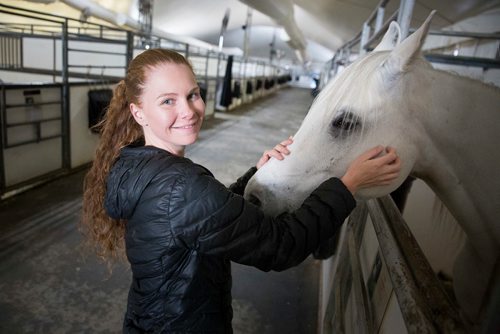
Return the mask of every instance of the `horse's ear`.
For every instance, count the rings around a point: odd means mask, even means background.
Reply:
[[[395,21],[392,21],[387,31],[380,42],[373,51],[373,52],[382,51],[393,50],[395,46],[399,44],[400,40],[401,32],[399,24]]]
[[[431,20],[436,11],[433,10],[422,25],[411,35],[404,40],[398,45],[394,49],[384,65],[393,70],[400,71],[404,71],[414,58],[419,55],[421,49],[427,35],[430,25]]]

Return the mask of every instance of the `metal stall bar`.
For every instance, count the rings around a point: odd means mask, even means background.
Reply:
[[[62,165],[63,169],[69,169],[71,166],[71,157],[70,134],[70,117],[69,102],[70,100],[69,89],[68,46],[68,20],[66,19],[62,25],[62,33],[61,37],[62,51],[62,67],[61,71],[62,85],[62,96],[61,98],[62,102],[61,106],[62,118],[61,124],[62,128]]]
[[[323,322],[323,333],[375,333],[371,304],[360,265],[359,252],[368,211],[375,230],[383,260],[386,266],[408,333],[466,333],[470,331],[461,318],[458,307],[446,293],[390,196],[384,197],[359,204],[349,218],[344,236],[337,248],[337,259],[338,263],[329,297]],[[346,314],[349,297],[353,300],[356,310],[355,318],[351,324],[346,323]]]
[[[349,257],[351,264],[354,306],[357,310],[358,317],[356,322],[357,327],[354,331],[355,333],[364,334],[374,333],[373,318],[368,293],[364,283],[364,278],[362,273],[359,252],[361,244],[363,232],[365,225],[368,211],[365,205],[359,211],[357,216],[352,220],[346,236],[347,240],[346,240],[349,252]]]
[[[385,220],[385,216],[380,206],[375,204],[374,201],[369,201],[368,204],[370,214],[376,233],[384,260],[388,268],[394,291],[395,291],[406,326],[409,333],[436,333],[430,317],[429,312],[425,305],[421,295],[413,278],[412,273],[397,243],[396,238]]]
[[[401,40],[405,39],[408,35],[414,6],[415,2],[415,0],[401,0],[399,9],[398,13],[397,22],[399,23],[401,30]]]
[[[385,221],[405,261],[408,265],[417,286],[419,294],[423,297],[431,319],[440,332],[449,333],[465,333],[464,324],[460,317],[458,307],[451,299],[442,286],[425,256],[398,209],[389,195],[369,202],[368,206],[375,206],[382,210]],[[375,225],[375,220],[372,215],[372,219]]]
[[[459,314],[458,307],[447,294],[439,281],[391,197],[387,196],[367,202],[370,216],[377,234],[381,251],[388,269],[395,293],[408,329],[409,333],[437,332],[442,333],[466,333],[466,327]]]
[[[6,118],[6,109],[5,105],[6,97],[5,85],[1,85],[0,106],[0,196],[2,193],[6,186],[5,166],[4,161],[4,150],[6,139],[6,131],[4,128],[3,124],[5,124]]]
[[[362,273],[359,266],[359,258],[358,253],[362,235],[368,213],[367,207],[365,203],[360,203],[347,220],[348,221],[343,229],[346,232],[340,237],[342,241],[338,245],[336,254],[338,260],[336,274],[329,295],[322,327],[323,333],[347,333],[351,332],[362,333],[373,333],[372,318],[371,308],[369,303]],[[354,304],[358,312],[356,316],[356,329],[352,328],[353,324],[346,324],[345,317],[345,313],[351,291],[354,293]],[[350,261],[354,258],[354,262]]]

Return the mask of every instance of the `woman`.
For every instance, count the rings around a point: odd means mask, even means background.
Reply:
[[[100,255],[108,259],[119,255],[123,248],[123,240],[133,276],[124,323],[124,333],[194,333],[198,332],[231,333],[231,281],[230,260],[265,270],[282,270],[299,264],[323,241],[333,236],[355,205],[352,193],[363,186],[387,184],[397,176],[401,165],[392,148],[379,158],[384,148],[376,147],[355,160],[341,180],[334,178],[327,180],[317,188],[298,210],[275,217],[267,217],[255,206],[240,197],[250,176],[271,157],[283,159],[292,140],[288,139],[264,154],[256,165],[228,189],[214,178],[210,171],[184,157],[184,148],[197,140],[204,114],[204,106],[192,67],[185,58],[173,51],[153,49],[140,54],[131,62],[125,79],[119,82],[102,125],[102,135],[94,163],[85,180],[83,227]]]

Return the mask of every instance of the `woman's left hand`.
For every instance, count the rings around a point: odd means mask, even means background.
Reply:
[[[287,147],[289,144],[293,143],[293,139],[291,135],[289,138],[276,145],[273,149],[265,151],[260,159],[257,163],[256,165],[257,169],[261,168],[264,164],[268,162],[271,157],[273,157],[279,160],[283,160],[285,155],[291,154]]]

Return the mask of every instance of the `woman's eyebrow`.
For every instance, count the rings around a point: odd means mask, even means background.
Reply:
[[[176,95],[174,96],[178,95],[177,93],[169,92],[165,93],[163,93],[156,97],[158,98],[155,99],[159,99],[169,95]]]

